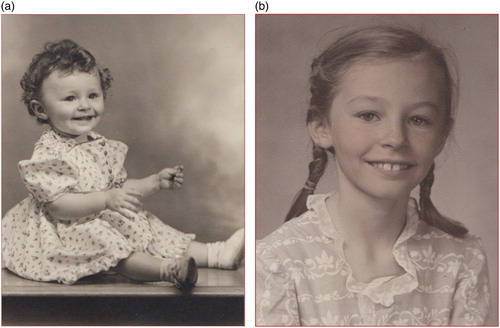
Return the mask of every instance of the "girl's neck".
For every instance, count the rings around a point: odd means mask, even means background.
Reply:
[[[379,199],[366,194],[351,185],[346,186],[340,182],[339,187],[339,192],[327,200],[327,206],[336,227],[344,237],[347,244],[349,241],[363,244],[368,248],[377,244],[392,247],[398,238],[406,223],[407,209],[409,199],[409,195],[395,199]]]
[[[369,282],[376,278],[401,275],[405,272],[396,261],[393,252],[394,246],[404,227],[406,220],[409,195],[395,200],[384,200],[375,198],[362,192],[352,185],[346,186],[339,182],[339,192],[327,199],[327,207],[334,224],[344,240],[343,249],[346,260],[355,279],[362,282]]]

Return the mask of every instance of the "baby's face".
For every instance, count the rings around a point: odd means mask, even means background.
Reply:
[[[38,102],[39,106],[38,115],[42,118],[47,119],[51,125],[56,131],[73,138],[78,139],[77,141],[85,141],[89,132],[97,126],[101,118],[104,111],[104,98],[99,77],[97,72],[86,73],[84,72],[75,72],[68,74],[58,71],[54,71],[43,81],[41,89],[41,100]]]

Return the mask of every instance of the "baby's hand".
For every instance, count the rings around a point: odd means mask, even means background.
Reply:
[[[115,188],[109,190],[105,192],[106,204],[106,208],[117,212],[128,218],[133,219],[134,213],[138,213],[142,208],[142,204],[141,200],[142,194],[134,190],[130,189],[125,189]]]
[[[158,173],[158,177],[160,189],[171,189],[175,190],[181,188],[183,181],[183,166],[177,166],[174,168],[166,168]]]

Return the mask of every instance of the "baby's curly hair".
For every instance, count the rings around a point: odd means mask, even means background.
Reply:
[[[66,39],[56,42],[50,42],[46,44],[43,51],[34,56],[32,61],[20,82],[23,89],[22,100],[26,106],[30,115],[35,116],[35,114],[30,106],[31,100],[40,100],[40,91],[43,81],[53,72],[57,70],[66,73],[71,73],[75,71],[89,73],[96,71],[99,73],[100,80],[104,98],[106,97],[108,88],[110,88],[112,79],[109,69],[105,68],[100,68],[96,60],[92,54],[72,40]],[[45,124],[49,121],[37,118],[38,122]]]

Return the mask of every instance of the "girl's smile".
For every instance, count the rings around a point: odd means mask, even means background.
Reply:
[[[44,80],[41,89],[41,101],[33,100],[32,105],[38,117],[48,120],[53,129],[64,135],[74,138],[80,142],[86,140],[87,134],[97,126],[101,118],[104,111],[104,99],[98,74],[94,72],[87,73],[83,72],[75,72],[67,74],[58,71],[54,71]]]
[[[388,177],[397,177],[402,176],[409,170],[413,167],[413,165],[407,162],[397,163],[387,161],[383,161],[373,162],[368,161],[368,165],[369,164],[376,169],[382,174],[384,174]]]
[[[348,69],[344,76],[338,92],[331,106],[329,122],[321,124],[316,123],[319,133],[312,132],[318,144],[326,149],[333,146],[339,170],[339,185],[363,192],[377,198],[395,198],[408,195],[423,179],[430,169],[443,144],[444,117],[443,80],[442,73],[431,65],[427,59],[420,56],[409,59],[359,61]]]

